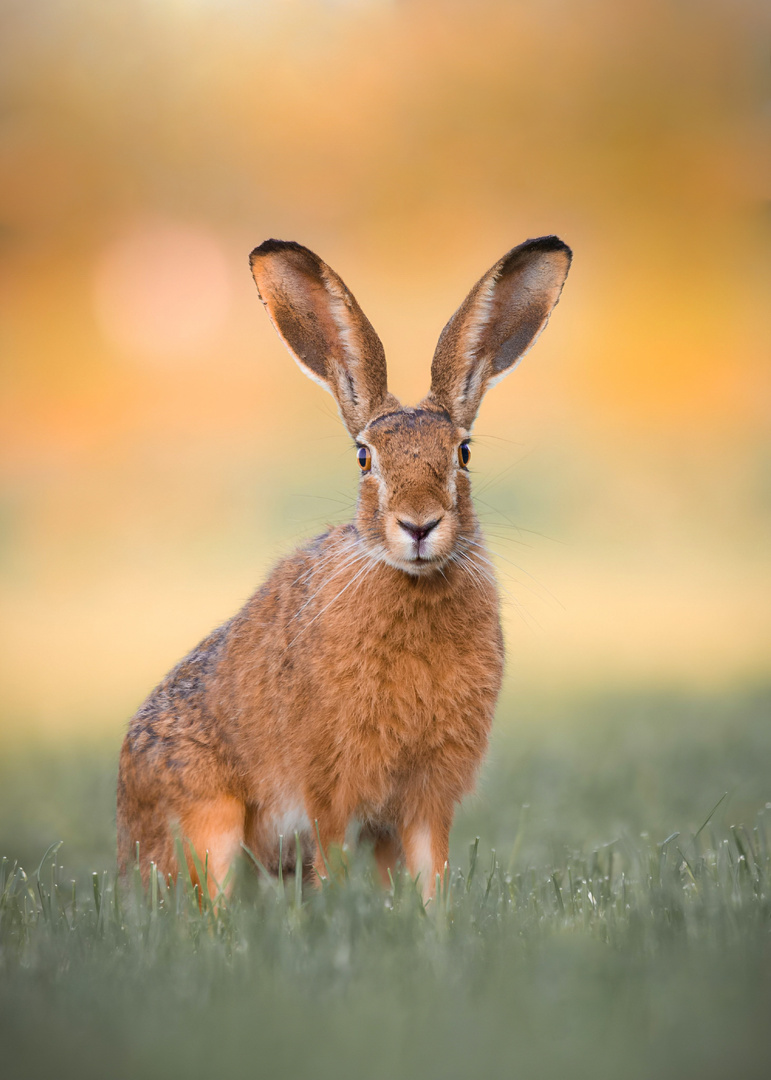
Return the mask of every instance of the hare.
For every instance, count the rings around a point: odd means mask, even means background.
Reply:
[[[444,328],[432,361],[430,393],[415,407],[405,407],[388,391],[383,344],[345,284],[317,255],[297,243],[267,240],[249,258],[259,295],[279,335],[302,370],[335,397],[343,423],[354,441],[360,478],[355,519],[312,540],[282,560],[239,613],[210,634],[167,675],[133,717],[121,749],[118,785],[118,855],[122,872],[133,864],[137,842],[143,877],[153,861],[163,875],[176,874],[175,835],[182,838],[190,875],[199,880],[192,852],[207,869],[211,891],[221,886],[242,844],[277,873],[282,833],[284,868],[317,879],[328,874],[328,852],[340,849],[350,822],[359,820],[373,845],[382,878],[402,859],[428,898],[446,864],[455,805],[471,790],[485,752],[504,665],[498,594],[470,494],[470,431],[485,391],[513,369],[544,328],[560,295],[573,254],[559,238],[550,236],[524,242],[507,253],[478,282]],[[295,830],[301,837],[301,866],[295,866]]]

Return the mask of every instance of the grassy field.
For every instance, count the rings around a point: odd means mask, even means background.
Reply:
[[[348,879],[297,898],[292,880],[280,888],[242,866],[232,902],[200,911],[188,888],[157,883],[148,896],[114,890],[114,746],[7,750],[0,761],[0,852],[8,855],[0,882],[0,1059],[7,1076],[143,1077],[277,1075],[350,1078],[421,1077],[768,1077],[771,1069],[771,694],[763,688],[713,699],[642,693],[579,702],[520,705],[516,730],[505,704],[479,794],[459,811],[452,844],[452,866],[441,895],[424,909],[410,880],[399,876],[388,894],[373,885],[366,853],[352,853]],[[65,841],[43,858],[49,843]]]

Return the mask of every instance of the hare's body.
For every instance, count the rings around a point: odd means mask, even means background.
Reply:
[[[431,393],[418,408],[403,408],[386,390],[382,347],[355,302],[330,269],[300,246],[269,242],[253,255],[259,291],[280,333],[302,365],[334,391],[349,430],[356,436],[363,473],[355,523],[334,529],[283,560],[242,610],[190,653],[152,693],[131,722],[121,755],[118,792],[119,863],[124,871],[132,863],[137,842],[144,874],[154,861],[162,873],[176,873],[175,835],[196,851],[220,886],[242,842],[273,871],[278,868],[280,833],[287,867],[294,865],[294,831],[302,835],[304,868],[325,872],[324,852],[343,841],[349,822],[358,818],[373,838],[383,873],[402,855],[427,892],[446,861],[454,806],[471,789],[486,747],[504,664],[497,592],[472,506],[467,461],[468,429],[485,387],[497,374],[494,363],[480,373],[480,358],[458,374],[441,356],[464,351],[464,331],[479,354],[488,322],[498,327],[508,314],[494,311],[499,276],[477,302],[485,312],[460,310],[439,341]],[[564,267],[547,306],[534,321],[532,298],[516,315],[518,328],[529,320],[527,345],[549,316],[568,266],[564,245],[551,238],[536,242],[536,261],[561,255]],[[500,356],[512,338],[487,348]]]
[[[318,580],[313,568],[319,557],[350,558],[359,544],[353,526],[337,529],[282,562],[237,616],[216,631],[170,673],[133,718],[122,755],[119,801],[121,863],[130,862],[137,839],[144,857],[163,868],[174,864],[172,836],[164,817],[201,852],[212,852],[214,877],[234,856],[242,839],[265,865],[277,868],[279,832],[284,835],[288,859],[294,858],[294,829],[303,833],[305,851],[313,850],[312,821],[319,820],[324,845],[340,839],[354,816],[384,835],[423,814],[432,833],[449,832],[449,811],[471,787],[486,745],[502,672],[503,654],[495,589],[486,579],[471,580],[461,566],[452,564],[437,581],[412,579],[384,563],[374,563],[364,575],[356,561],[333,579]],[[466,648],[482,629],[490,646],[481,655]],[[305,606],[311,624],[298,625],[297,612]]]

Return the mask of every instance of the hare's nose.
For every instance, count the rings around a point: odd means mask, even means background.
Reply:
[[[419,524],[413,522],[397,519],[399,526],[409,534],[419,543],[441,522],[441,517],[434,520]]]

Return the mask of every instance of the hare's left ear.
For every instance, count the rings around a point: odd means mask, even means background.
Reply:
[[[390,403],[398,404],[387,391],[386,359],[380,339],[353,296],[339,276],[311,250],[294,242],[267,240],[250,254],[250,265],[259,294],[278,333],[303,371],[334,395],[347,430],[356,438],[374,414]]]
[[[485,391],[515,367],[518,361],[537,339],[558,300],[571,263],[572,252],[556,235],[527,241],[511,250],[483,276],[445,327],[439,339],[432,365],[432,380],[429,398],[448,411],[458,427],[470,429]]]

